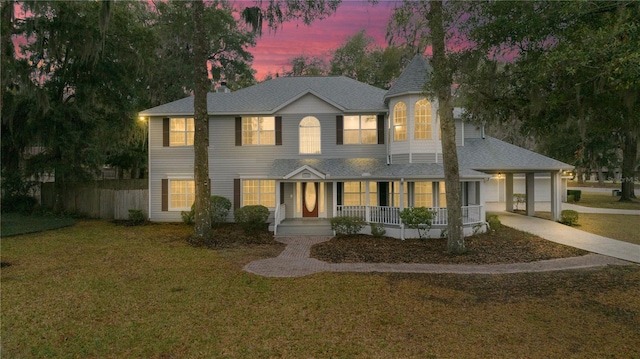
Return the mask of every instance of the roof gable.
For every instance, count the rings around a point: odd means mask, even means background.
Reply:
[[[344,112],[387,112],[384,100],[385,90],[342,76],[327,76],[325,77],[282,77],[270,80],[230,93],[209,93],[207,97],[208,111],[209,115],[275,114],[281,108],[310,93]],[[142,111],[140,116],[193,115],[193,96]]]

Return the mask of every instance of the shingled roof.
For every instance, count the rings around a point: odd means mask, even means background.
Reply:
[[[343,76],[325,76],[321,77],[282,77],[263,82],[231,93],[209,93],[207,99],[209,115],[272,114],[305,95],[312,94],[332,105],[342,112],[386,112],[387,108],[384,103],[385,90],[377,88]],[[141,116],[170,116],[193,115],[193,96],[139,112]]]
[[[399,77],[385,95],[385,101],[392,97],[407,94],[417,93],[418,94],[423,92],[425,83],[429,81],[430,75],[433,69],[426,59],[421,55],[416,55],[411,61]]]
[[[470,168],[479,171],[487,172],[502,171],[518,171],[567,170],[575,168],[573,166],[537,153],[508,143],[486,135],[486,138],[466,138],[464,145],[457,148],[460,168]]]

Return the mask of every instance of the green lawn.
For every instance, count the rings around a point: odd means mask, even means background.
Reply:
[[[631,202],[620,202],[619,197],[613,196],[609,193],[591,192],[587,192],[583,191],[581,194],[581,198],[579,202],[575,202],[574,204],[587,207],[604,208],[617,209],[621,209],[640,210],[640,199],[635,199]],[[639,196],[640,195],[640,191],[638,191]]]
[[[38,232],[65,227],[73,225],[76,221],[70,218],[65,218],[50,216],[39,216],[35,215],[27,216],[15,213],[3,213],[1,216],[0,236],[4,237],[22,234]]]
[[[188,246],[184,240],[192,230],[188,226],[163,224],[129,228],[99,221],[81,221],[74,226],[54,231],[3,238],[1,278],[1,357],[6,358],[273,358],[551,358],[640,357],[640,302],[636,296],[640,288],[640,266],[607,267],[600,269],[509,275],[483,275],[322,273],[302,278],[264,278],[241,271],[244,264],[254,259],[273,256],[283,249],[279,246],[236,247],[216,251]]]

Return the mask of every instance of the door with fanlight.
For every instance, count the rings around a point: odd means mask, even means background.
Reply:
[[[303,217],[318,217],[318,182],[304,182],[302,185]]]

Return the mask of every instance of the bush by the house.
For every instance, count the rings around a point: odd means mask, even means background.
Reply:
[[[567,190],[567,196],[573,195],[573,199],[575,202],[579,202],[581,197],[581,190]]]
[[[264,206],[260,205],[253,205],[249,206],[245,206],[234,211],[235,222],[239,224],[247,234],[253,234],[257,233],[264,228],[270,214],[268,208]]]
[[[385,236],[386,235],[386,231],[383,223],[377,223],[372,222],[370,225],[371,231],[371,235],[377,238],[380,238]]]
[[[129,209],[128,212],[128,218],[131,223],[135,225],[137,225],[141,224],[145,222],[145,218],[142,212],[142,210],[136,209]]]
[[[212,227],[213,227],[225,222],[229,211],[231,207],[231,201],[225,197],[213,195],[210,200],[211,206],[211,223]],[[184,223],[190,225],[194,223],[195,219],[195,202],[192,206],[190,211],[182,211],[181,213],[182,219]]]
[[[572,194],[568,194],[567,197],[567,203],[573,203],[575,202],[574,195]]]
[[[192,209],[189,211],[181,211],[181,216],[184,223],[188,225],[192,225],[194,223],[195,217],[195,211],[192,205]]]
[[[496,231],[503,227],[497,215],[493,214],[487,216],[487,222],[490,230],[492,231]]]
[[[560,222],[566,225],[572,226],[577,224],[579,217],[579,215],[577,211],[571,210],[563,210],[561,213],[561,220]]]
[[[230,209],[231,209],[231,201],[226,198],[221,196],[213,195],[211,198],[211,216],[212,226],[216,226],[220,224],[225,222]]]
[[[516,210],[519,210],[519,205],[525,203],[526,201],[526,194],[516,193],[514,194],[513,195],[513,201],[515,204]]]
[[[420,238],[424,238],[430,229],[432,225],[432,221],[436,214],[436,212],[432,211],[425,207],[412,207],[403,209],[400,213],[400,217],[403,223],[409,228],[413,229],[417,229]]]
[[[336,232],[337,235],[354,235],[359,233],[364,227],[366,223],[362,218],[355,216],[339,216],[331,219],[331,226],[332,230]]]

